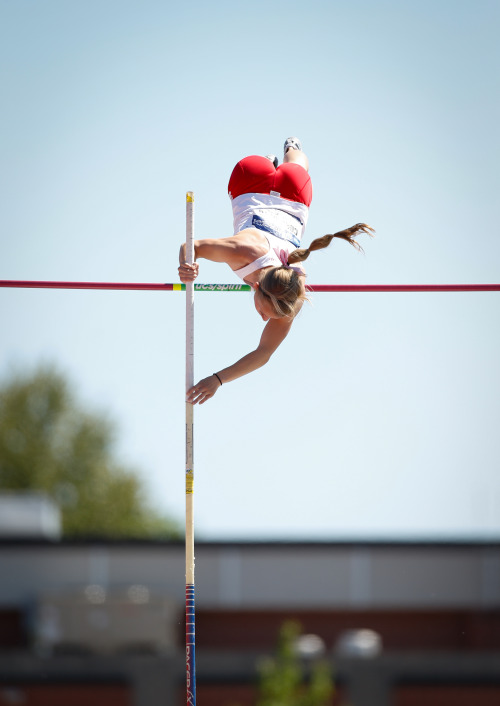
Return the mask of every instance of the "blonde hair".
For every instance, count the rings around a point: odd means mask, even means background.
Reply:
[[[294,317],[300,309],[303,301],[307,299],[305,286],[302,278],[296,271],[286,266],[281,266],[267,270],[260,280],[258,291],[263,298],[270,302],[276,315],[280,317]],[[326,248],[331,242],[334,237],[345,240],[359,251],[364,252],[362,248],[353,238],[361,234],[373,235],[374,229],[363,223],[359,223],[351,227],[333,234],[328,234],[313,240],[307,249],[297,249],[291,252],[288,257],[288,265],[306,260],[312,251]]]
[[[298,272],[285,266],[281,266],[268,269],[259,281],[258,293],[271,304],[275,314],[281,317],[295,316],[300,308],[301,304],[306,298],[305,287],[302,279]]]

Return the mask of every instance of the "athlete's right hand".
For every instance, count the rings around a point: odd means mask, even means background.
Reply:
[[[214,374],[202,380],[187,391],[186,402],[194,405],[198,403],[202,404],[214,396],[221,385],[221,383],[217,376]]]
[[[178,271],[180,280],[184,283],[188,283],[194,281],[198,277],[199,271],[199,267],[198,263],[188,264],[189,263],[184,263],[179,265]]]

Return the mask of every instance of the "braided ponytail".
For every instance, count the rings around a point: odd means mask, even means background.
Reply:
[[[333,238],[339,238],[348,242],[360,252],[364,252],[361,246],[354,238],[359,235],[364,233],[372,237],[374,229],[363,223],[359,223],[351,227],[333,234],[328,234],[313,240],[307,249],[297,249],[291,252],[288,257],[288,264],[292,264],[298,262],[306,260],[312,251],[326,248],[331,242]]]
[[[277,317],[294,317],[299,311],[303,301],[307,299],[303,278],[295,271],[286,266],[268,268],[260,279],[256,297],[261,297],[269,303]],[[288,254],[288,265],[305,260],[312,251],[326,248],[331,242],[333,238],[339,238],[347,241],[359,251],[363,252],[362,248],[353,238],[363,233],[371,236],[374,231],[371,227],[363,223],[359,223],[349,228],[334,234],[328,234],[313,240],[308,249],[297,249]]]

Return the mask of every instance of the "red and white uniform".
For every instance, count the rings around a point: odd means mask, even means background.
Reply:
[[[246,228],[255,227],[292,244],[295,248],[299,247],[307,222],[310,204],[312,200],[312,184],[308,172],[300,165],[292,162],[281,164],[277,169],[267,157],[251,156],[241,160],[234,168],[229,181],[228,190],[232,203],[234,230],[235,234]]]

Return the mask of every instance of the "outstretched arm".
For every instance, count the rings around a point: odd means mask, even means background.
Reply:
[[[293,320],[289,318],[282,318],[278,319],[272,319],[268,321],[263,331],[258,347],[232,365],[216,373],[223,384],[227,383],[252,372],[266,364],[272,355],[289,333]],[[214,396],[220,386],[220,382],[215,374],[200,381],[187,392],[187,402],[192,404],[203,403]]]
[[[226,263],[233,269],[237,269],[247,263],[241,250],[242,248],[241,238],[239,241],[233,236],[229,238],[196,240],[194,244],[195,260],[200,258],[210,260],[216,262]],[[181,281],[185,283],[192,281],[198,277],[199,267],[196,262],[191,265],[186,262],[186,248],[185,243],[181,245],[179,256],[179,266],[178,270]]]

